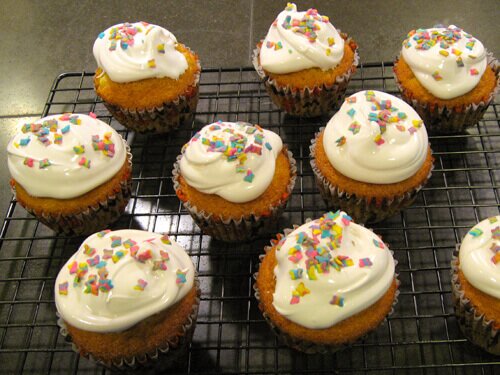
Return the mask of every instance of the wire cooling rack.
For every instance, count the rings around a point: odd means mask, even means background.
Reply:
[[[133,155],[133,196],[125,213],[113,228],[135,228],[168,233],[187,249],[196,265],[202,289],[199,318],[191,347],[173,371],[190,374],[228,373],[239,374],[316,374],[320,373],[431,374],[499,374],[500,358],[492,356],[470,344],[459,331],[451,304],[449,268],[451,253],[468,229],[480,220],[499,213],[500,146],[499,105],[491,105],[483,120],[464,134],[429,137],[436,161],[433,175],[412,206],[400,214],[373,227],[394,251],[401,284],[399,302],[393,315],[373,333],[347,350],[331,355],[305,355],[289,349],[276,340],[260,314],[252,290],[252,275],[257,269],[258,257],[273,234],[311,217],[316,219],[327,210],[316,189],[309,161],[309,144],[316,131],[327,122],[328,118],[308,120],[286,116],[274,107],[252,68],[204,70],[201,77],[201,95],[196,120],[168,136],[141,135],[128,132],[111,117],[93,91],[92,73],[66,73],[57,77],[49,94],[43,115],[65,112],[86,113],[93,110],[99,118],[115,127],[129,142]],[[218,119],[231,121],[240,120],[259,124],[277,132],[288,145],[298,163],[298,178],[292,197],[278,227],[269,229],[269,233],[252,242],[228,245],[202,235],[187,213],[182,208],[172,188],[171,171],[173,163],[183,144],[202,126]],[[84,239],[58,236],[30,216],[12,198],[0,231],[0,373],[103,373],[108,371],[78,356],[57,332],[53,292],[54,280],[59,270]],[[376,89],[396,94],[391,63],[362,64],[348,88],[350,93],[363,89]]]

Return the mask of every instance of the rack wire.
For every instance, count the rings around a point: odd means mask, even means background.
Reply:
[[[252,288],[252,275],[257,269],[258,257],[273,234],[311,217],[316,218],[327,210],[317,191],[309,162],[309,144],[316,131],[328,121],[327,117],[309,120],[286,116],[274,107],[252,68],[203,69],[200,85],[200,100],[195,120],[171,134],[162,136],[134,134],[121,127],[109,114],[93,90],[92,72],[65,73],[56,78],[48,96],[43,115],[65,112],[86,113],[91,111],[118,130],[131,146],[133,157],[133,195],[125,213],[112,228],[135,228],[168,233],[189,251],[198,272],[202,290],[199,316],[193,342],[174,370],[186,374],[232,373],[237,374],[319,374],[323,373],[354,374],[494,374],[500,370],[500,358],[490,355],[469,343],[459,331],[451,303],[449,267],[452,251],[468,229],[483,218],[499,214],[500,120],[498,104],[491,105],[483,120],[465,133],[451,136],[431,136],[430,140],[436,161],[433,175],[412,206],[396,216],[373,227],[394,251],[401,284],[399,302],[393,314],[373,333],[347,350],[331,355],[305,355],[287,348],[275,338],[259,312]],[[279,225],[253,242],[228,245],[203,235],[179,203],[171,184],[172,165],[183,144],[202,126],[218,119],[248,121],[276,131],[288,145],[298,163],[298,178],[293,195]],[[58,333],[53,294],[55,277],[62,266],[83,240],[56,235],[23,210],[12,198],[0,229],[0,373],[104,373],[108,371],[78,356]],[[373,63],[360,66],[349,87],[348,94],[363,89],[377,89],[397,95],[392,73],[392,63]]]

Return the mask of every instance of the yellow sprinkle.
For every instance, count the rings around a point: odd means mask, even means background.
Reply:
[[[154,59],[152,59],[148,61],[148,67],[151,68],[156,68],[156,64]]]
[[[335,43],[335,41],[333,37],[329,37],[328,40],[327,40],[330,47],[334,45]]]
[[[317,275],[316,277],[315,269],[312,267],[311,267],[307,270],[308,278],[311,280],[317,280]]]
[[[412,122],[414,127],[418,129],[419,128],[422,126],[423,122],[422,120],[413,120]]]
[[[326,55],[329,56],[331,55],[331,50],[332,49],[328,48],[326,50]]]
[[[335,224],[334,225],[332,229],[332,232],[335,232],[335,236],[340,236],[342,233],[342,229],[339,225]]]
[[[303,282],[301,282],[297,287],[295,290],[299,296],[303,296],[310,293],[310,290],[306,287],[305,286]]]
[[[444,56],[447,57],[449,54],[449,52],[445,50],[440,50],[439,53]]]

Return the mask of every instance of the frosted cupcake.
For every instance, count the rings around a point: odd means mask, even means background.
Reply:
[[[296,175],[295,161],[278,135],[259,126],[241,122],[218,122],[204,126],[184,147],[174,166],[173,175],[174,186],[177,195],[200,228],[204,233],[224,241],[240,241],[255,237],[263,229],[276,222],[285,206],[294,186]]]
[[[471,229],[464,238],[458,252],[455,252],[452,262],[452,297],[459,325],[464,335],[474,344],[495,355],[500,355],[500,215],[482,221]]]
[[[112,231],[106,230],[92,235],[86,239],[75,254],[71,257],[58,274],[55,284],[55,300],[62,334],[73,343],[73,348],[82,356],[112,369],[125,369],[151,364],[161,359],[163,366],[181,354],[191,339],[195,326],[199,302],[199,288],[192,261],[183,248],[164,235],[138,230],[124,230]]]
[[[329,207],[342,209],[359,222],[377,222],[395,214],[412,203],[418,192],[428,179],[433,167],[433,159],[424,123],[413,109],[401,100],[391,95],[376,91],[361,91],[347,98],[340,109],[312,141],[311,152],[311,164],[321,194]]]
[[[32,123],[21,124],[16,135],[8,143],[8,166],[11,177],[11,185],[15,193],[17,201],[29,212],[54,231],[72,235],[88,234],[106,228],[122,214],[130,198],[131,192],[131,156],[125,141],[113,128],[96,118],[94,114],[90,116],[79,114],[59,114],[46,117]]]
[[[400,56],[395,62],[394,71],[396,80],[404,99],[413,106],[425,122],[428,129],[433,132],[446,133],[461,132],[465,127],[475,125],[483,116],[488,106],[492,102],[499,83],[498,68],[498,62],[486,50],[480,41],[456,26],[452,25],[448,27],[437,27],[429,29],[420,29],[411,31],[403,44]]]
[[[255,288],[259,306],[264,316],[275,332],[285,343],[295,349],[309,353],[335,352],[354,342],[371,331],[375,330],[392,310],[398,295],[398,283],[395,272],[395,262],[390,251],[380,238],[369,230],[352,222],[347,213],[340,212],[330,212],[318,219],[306,223],[292,231],[288,230],[266,249],[266,254],[262,256],[259,270],[256,276]]]
[[[317,116],[328,113],[334,109],[337,103],[341,102],[351,76],[355,71],[358,62],[357,45],[344,34],[339,33],[330,22],[327,16],[320,15],[316,9],[310,9],[305,12],[298,12],[295,4],[289,2],[284,11],[280,13],[271,26],[265,39],[259,43],[254,53],[253,64],[259,76],[263,81],[270,96],[275,105],[289,114],[307,117]]]
[[[94,44],[93,53],[98,65],[94,79],[95,90],[113,116],[125,127],[140,132],[151,131],[159,133],[165,133],[177,127],[183,122],[192,119],[198,100],[198,87],[200,72],[200,67],[197,55],[184,45],[178,43],[174,35],[162,27],[144,22],[117,24],[100,33]]]

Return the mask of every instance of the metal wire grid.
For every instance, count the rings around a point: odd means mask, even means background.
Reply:
[[[202,290],[199,318],[192,345],[173,371],[191,374],[228,373],[248,374],[325,373],[494,374],[500,367],[500,358],[489,355],[466,341],[458,329],[451,304],[449,266],[452,251],[468,229],[480,220],[499,213],[500,124],[497,104],[492,104],[480,124],[460,135],[430,137],[436,161],[433,175],[413,206],[400,214],[374,227],[394,251],[401,284],[399,302],[393,314],[374,333],[345,351],[332,355],[304,355],[289,349],[277,341],[260,314],[252,291],[252,274],[257,270],[258,258],[272,234],[310,217],[318,217],[327,210],[315,187],[309,160],[309,141],[328,118],[308,120],[286,116],[274,107],[252,69],[204,69],[201,79],[201,96],[195,121],[170,135],[160,136],[129,133],[111,117],[93,91],[91,72],[67,73],[57,77],[49,94],[43,115],[65,112],[86,113],[92,110],[101,119],[116,128],[129,142],[133,155],[133,195],[126,212],[113,228],[137,228],[168,233],[187,249],[196,265]],[[179,203],[170,181],[172,165],[182,146],[194,132],[205,124],[217,119],[258,123],[279,133],[298,162],[298,177],[294,193],[279,225],[257,240],[236,245],[228,245],[203,236]],[[77,355],[58,333],[53,300],[53,284],[59,269],[84,239],[58,236],[28,214],[12,199],[0,230],[0,373],[106,373],[103,369]],[[391,63],[362,64],[350,85],[349,93],[364,89],[376,89],[396,94]]]

